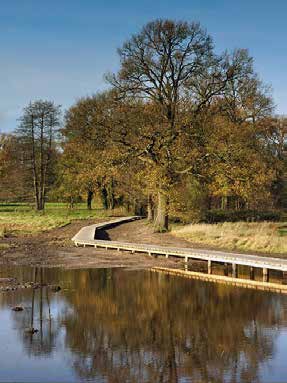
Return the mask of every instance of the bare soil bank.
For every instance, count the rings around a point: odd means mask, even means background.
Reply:
[[[66,226],[30,236],[12,237],[0,240],[0,264],[23,265],[53,267],[76,268],[93,268],[116,267],[125,267],[134,269],[156,267],[154,266],[169,267],[183,267],[183,259],[169,258],[160,257],[156,258],[143,254],[132,254],[128,252],[120,252],[102,249],[75,247],[71,239],[79,230],[81,227],[98,222],[105,221],[106,218],[95,220],[83,220],[75,221]],[[202,247],[180,238],[176,237],[169,233],[154,233],[152,227],[143,220],[121,224],[108,230],[103,230],[98,233],[98,238],[127,242],[144,243],[163,246],[178,247]],[[197,261],[192,261],[192,269],[195,271],[203,271],[207,268],[205,262]]]
[[[132,254],[128,252],[121,252],[90,248],[75,247],[71,239],[81,227],[98,222],[106,220],[105,218],[100,220],[85,220],[75,221],[64,227],[54,229],[50,231],[30,236],[12,237],[0,240],[0,264],[13,265],[20,265],[73,268],[100,268],[109,267],[148,268],[156,266],[173,267],[182,267],[184,261],[177,259],[154,258],[143,254]],[[184,240],[174,237],[169,234],[157,234],[153,233],[152,228],[143,221],[137,221],[120,225],[109,230],[99,233],[102,238],[132,242],[156,244],[164,246],[178,246],[187,247],[191,244]]]

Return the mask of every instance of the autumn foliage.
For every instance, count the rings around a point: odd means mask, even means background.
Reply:
[[[71,205],[86,197],[88,209],[96,195],[105,209],[111,209],[121,205],[134,214],[147,214],[157,230],[167,230],[169,215],[185,221],[201,221],[210,209],[254,210],[279,209],[284,207],[286,190],[286,120],[275,116],[273,103],[269,88],[265,86],[254,71],[253,60],[245,49],[239,49],[219,55],[215,53],[212,39],[198,23],[177,22],[170,20],[156,20],[145,25],[139,33],[134,35],[119,48],[120,68],[118,73],[106,75],[111,89],[79,100],[66,112],[60,137],[49,146],[58,152],[54,164],[54,177],[45,176],[44,198],[67,200]],[[10,155],[6,145],[2,144],[0,154],[2,159]],[[7,165],[1,165],[2,179],[7,178]],[[2,142],[8,139],[2,136]],[[25,174],[30,172],[26,167]]]

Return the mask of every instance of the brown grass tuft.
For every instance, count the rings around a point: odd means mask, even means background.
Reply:
[[[269,222],[254,223],[240,222],[233,223],[225,222],[227,223],[211,224],[192,224],[182,227],[173,229],[172,234],[192,242],[232,250],[256,251],[260,252],[269,253],[287,254],[287,238],[286,225],[277,223]]]

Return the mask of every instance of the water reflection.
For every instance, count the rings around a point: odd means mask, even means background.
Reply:
[[[221,382],[249,382],[262,381],[266,373],[264,367],[268,361],[270,367],[278,354],[276,347],[281,330],[286,328],[287,311],[286,298],[279,295],[183,279],[176,277],[140,271],[128,271],[112,269],[63,271],[56,269],[17,269],[12,272],[20,278],[33,278],[44,283],[60,283],[65,288],[57,294],[46,288],[1,294],[1,311],[21,302],[26,307],[22,313],[10,313],[15,332],[14,347],[24,346],[24,354],[29,356],[29,366],[36,364],[39,359],[45,357],[49,367],[61,360],[62,370],[58,372],[58,380],[66,381],[143,382],[180,382],[184,381]],[[32,335],[25,332],[26,327],[39,328],[39,333]],[[47,381],[47,371],[43,368],[41,381]],[[279,374],[287,374],[287,367],[283,366]],[[0,364],[0,381],[1,377],[1,359]]]

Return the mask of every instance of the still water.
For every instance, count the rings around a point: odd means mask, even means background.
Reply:
[[[190,280],[144,271],[131,271],[120,269],[95,269],[66,271],[58,269],[42,269],[37,272],[43,282],[59,284],[63,289],[56,293],[46,288],[35,290],[28,289],[11,292],[0,293],[0,382],[12,382],[190,382],[287,382],[287,297],[274,294]],[[35,270],[27,268],[1,268],[0,277],[16,277],[21,281],[33,281]],[[40,330],[33,335],[24,331],[31,326]],[[11,311],[12,307],[21,304],[25,309],[21,312]]]

